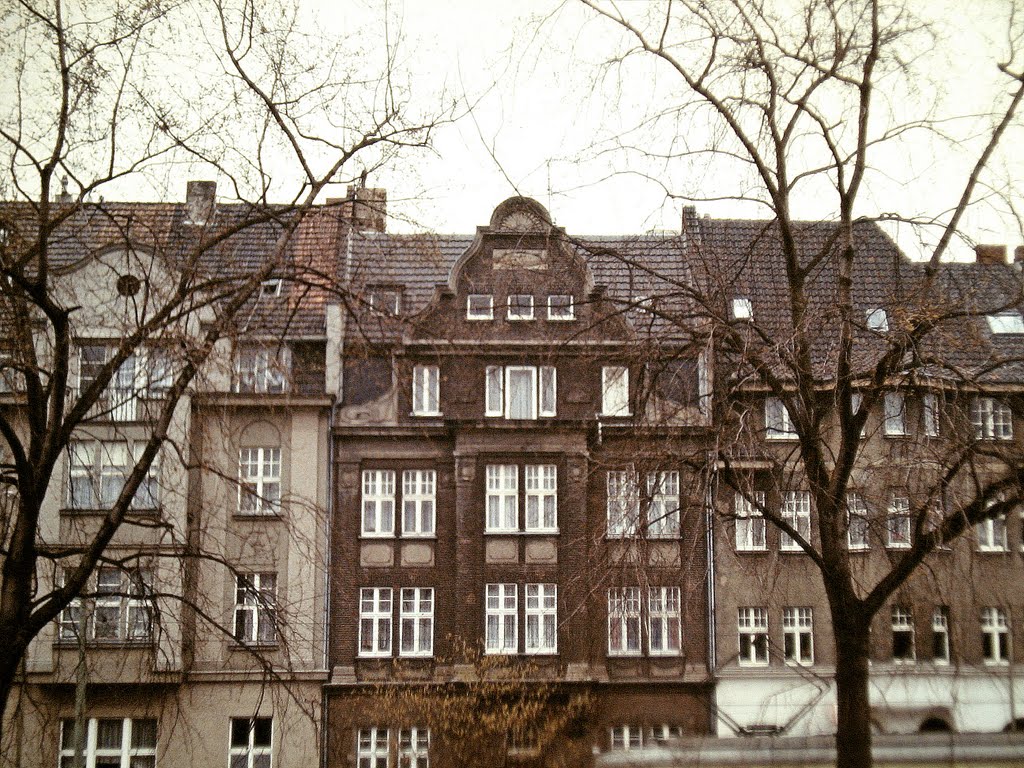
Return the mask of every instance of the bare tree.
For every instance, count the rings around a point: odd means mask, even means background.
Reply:
[[[717,361],[715,422],[720,432],[715,458],[727,469],[721,477],[812,560],[827,596],[834,639],[838,698],[838,766],[871,765],[871,734],[868,689],[869,631],[873,618],[933,554],[979,522],[1003,515],[1022,501],[1018,444],[986,441],[988,426],[950,415],[947,443],[926,461],[906,511],[907,548],[892,552],[884,569],[864,573],[849,554],[847,499],[866,463],[868,414],[899,387],[929,387],[964,414],[969,392],[983,391],[1012,369],[1017,356],[995,347],[980,352],[969,337],[970,320],[1018,305],[1021,285],[1010,269],[998,270],[973,290],[942,262],[961,233],[965,214],[980,196],[1007,190],[992,165],[1005,134],[1018,124],[1024,76],[1015,62],[1020,19],[1007,14],[1007,59],[991,65],[1007,87],[984,115],[970,117],[981,133],[959,143],[946,133],[950,124],[921,93],[917,58],[942,38],[904,5],[873,1],[778,4],[738,0],[628,4],[581,0],[590,12],[624,32],[622,48],[612,60],[616,72],[636,58],[651,60],[670,83],[639,126],[668,129],[668,149],[620,134],[614,142],[633,157],[667,161],[666,178],[677,165],[727,174],[734,192],[687,190],[682,196],[701,201],[728,196],[766,207],[771,218],[737,250],[695,222],[687,257],[695,269],[692,281],[680,281],[673,290],[690,301],[693,313],[665,314],[688,325],[715,348]],[[972,156],[951,207],[928,217],[872,211],[868,186],[881,180],[893,145],[907,151],[910,138]],[[817,525],[806,529],[759,498],[739,467],[746,436],[754,432],[756,408],[767,396],[784,417],[793,439],[784,450],[768,451],[777,468],[779,486],[797,475],[809,490]],[[899,285],[885,286],[887,324],[864,314],[861,280],[872,272],[878,219],[895,219],[933,229],[927,260],[913,267],[904,263]],[[797,220],[797,207],[811,196],[829,225],[817,228]],[[763,277],[739,307],[740,282],[759,270]],[[749,298],[766,300],[771,306],[750,312]],[[950,493],[957,502],[938,505]]]

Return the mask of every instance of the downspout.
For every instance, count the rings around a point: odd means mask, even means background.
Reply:
[[[705,511],[707,566],[708,577],[707,582],[707,650],[708,670],[712,679],[712,709],[711,726],[717,731],[718,708],[717,703],[717,684],[715,674],[717,669],[716,646],[716,612],[714,530],[714,485],[717,479],[714,462],[716,453],[707,452],[707,482],[705,490]]]

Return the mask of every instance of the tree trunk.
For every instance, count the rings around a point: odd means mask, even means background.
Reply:
[[[836,679],[838,710],[838,717],[836,737],[837,768],[869,768],[872,764],[872,736],[868,686],[869,680],[869,619],[852,618],[847,614],[844,620],[834,621],[836,652]]]

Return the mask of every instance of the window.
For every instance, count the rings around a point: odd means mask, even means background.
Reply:
[[[116,421],[133,421],[145,417],[140,408],[145,398],[155,399],[163,396],[172,383],[173,374],[169,358],[162,349],[140,347],[133,351],[121,364],[111,377],[107,385],[89,412],[89,416],[106,418]],[[79,347],[79,367],[78,394],[83,393],[99,376],[103,368],[118,350],[115,346],[107,344],[88,344]]]
[[[401,302],[402,294],[400,288],[377,286],[368,286],[366,298],[372,312],[383,315],[396,316],[401,315]]]
[[[518,530],[518,465],[487,465],[487,532],[506,532]]]
[[[68,508],[77,510],[108,509],[115,504],[123,489],[128,476],[141,456],[145,447],[141,442],[130,446],[122,442],[71,441],[68,446],[69,457]],[[130,502],[130,508],[134,510],[154,510],[158,508],[159,483],[159,462],[154,459],[145,478],[141,482]]]
[[[389,732],[387,728],[373,727],[359,729],[357,735],[357,768],[389,768]]]
[[[436,474],[434,470],[404,470],[403,474],[402,497],[402,532],[404,537],[433,536],[435,531],[435,512]]]
[[[236,576],[236,596],[234,614],[234,637],[237,642],[245,644],[266,645],[275,643],[277,639],[275,622],[276,594],[276,573],[255,573]]]
[[[681,611],[679,587],[649,587],[648,592],[648,614],[650,655],[679,655],[681,646]]]
[[[609,416],[627,416],[631,415],[629,399],[629,368],[622,366],[602,366],[602,415]]]
[[[670,740],[682,738],[682,726],[665,724],[652,726],[651,731],[651,735],[654,742],[658,744],[664,744]]]
[[[903,393],[898,392],[886,392],[883,397],[884,417],[884,435],[889,436],[902,436],[906,434],[905,423],[905,405]]]
[[[99,567],[95,577],[95,593],[90,599],[76,598],[61,612],[58,624],[58,638],[62,641],[77,641],[81,628],[83,605],[86,611],[86,639],[107,642],[145,642],[151,640],[153,611],[152,596],[152,573],[148,568],[124,572],[112,567]]]
[[[557,584],[527,584],[525,612],[526,627],[525,650],[526,654],[553,654],[557,652]]]
[[[290,371],[290,357],[287,349],[256,346],[244,346],[235,350],[235,392],[244,393],[279,394],[287,389],[287,376]]]
[[[1003,552],[1008,550],[1006,514],[1004,514],[978,522],[975,527],[979,551],[988,552]]]
[[[394,531],[395,491],[395,472],[391,470],[362,470],[362,535],[369,537],[393,536]]]
[[[486,472],[486,531],[490,533],[506,533],[520,530],[519,513],[520,497],[520,466],[512,464],[506,465],[488,465]],[[525,480],[525,531],[533,533],[557,533],[557,465],[526,465],[522,467]]]
[[[257,717],[255,718],[231,718],[230,768],[270,768],[272,751],[272,717]]]
[[[365,587],[360,589],[359,656],[370,657],[391,656],[392,621],[392,589],[384,587]]]
[[[485,374],[485,386],[486,392],[485,415],[491,417],[503,417],[509,419],[535,419],[539,417],[552,417],[556,415],[556,369],[552,366],[506,366],[487,366]]]
[[[741,297],[735,297],[732,301],[732,315],[735,320],[749,320],[753,319],[752,303],[749,298]]]
[[[557,532],[557,467],[553,465],[527,465],[525,469],[526,489],[526,513],[525,530],[536,532]]]
[[[971,401],[970,410],[970,416],[974,431],[975,438],[979,440],[1011,440],[1013,436],[1012,415],[1010,408],[1006,403],[990,397],[976,397]]]
[[[439,404],[439,369],[437,365],[416,365],[413,369],[413,382],[412,405],[414,416],[435,416],[440,415]]]
[[[940,415],[938,395],[933,392],[927,392],[922,397],[922,417],[923,421],[922,425],[924,434],[929,437],[937,437],[940,433]]]
[[[898,496],[892,496],[887,521],[887,548],[909,548],[911,544],[911,522],[909,501],[906,497]]]
[[[786,406],[780,398],[774,397],[768,397],[765,401],[765,413],[766,435],[767,439],[776,439],[781,440],[796,439],[797,435]]]
[[[998,335],[1015,334],[1024,334],[1024,319],[1019,311],[1015,310],[1008,310],[985,316],[991,332]]]
[[[272,514],[280,512],[281,492],[281,449],[269,448],[242,448],[239,452],[239,473],[240,477],[238,510],[240,514]]]
[[[493,320],[493,296],[482,294],[470,294],[467,298],[467,320]]]
[[[866,320],[868,329],[880,332],[887,332],[889,328],[888,320],[886,310],[882,308],[872,308],[866,311]]]
[[[633,471],[609,471],[607,475],[607,536],[614,537],[645,535],[652,538],[678,536],[680,528],[679,521],[679,473],[674,471],[648,473],[646,477],[647,496],[641,505],[638,480]],[[641,520],[642,508],[646,511]]]
[[[813,650],[813,612],[811,607],[788,607],[783,609],[783,623],[784,657],[787,662],[805,665],[813,664],[814,659]]]
[[[632,472],[618,471],[609,471],[607,475],[607,530],[608,536],[629,536],[636,535],[639,530],[639,495],[637,486]]]
[[[547,297],[547,314],[548,320],[572,320],[575,318],[574,309],[574,299],[572,295],[551,295]]]
[[[768,650],[768,612],[766,607],[740,607],[738,611],[739,662],[740,666],[767,666],[769,661]]]
[[[810,541],[810,493],[806,491],[787,491],[783,497],[782,519],[786,522],[806,541]],[[801,551],[800,545],[788,533],[780,532],[780,549],[784,551]]]
[[[625,751],[642,749],[643,743],[643,732],[641,727],[637,725],[621,725],[610,728],[610,745],[612,751]]]
[[[261,282],[261,295],[265,297],[278,297],[281,295],[282,283],[282,279],[271,279]]]
[[[420,727],[400,728],[398,750],[399,764],[400,768],[429,768],[430,732],[428,728]]]
[[[1007,616],[1003,610],[991,607],[982,608],[981,617],[981,623],[983,658],[985,664],[994,665],[1009,664],[1009,640]]]
[[[156,768],[157,724],[156,719],[103,719],[91,718],[85,721],[83,752],[84,768]],[[75,764],[75,720],[65,719],[61,722],[60,768],[72,768]]]
[[[485,626],[485,652],[489,654],[514,654],[518,652],[517,640],[518,624],[518,599],[517,584],[486,584]]]
[[[508,296],[507,320],[534,320],[534,298],[532,295],[520,294],[513,294]]]
[[[432,656],[432,647],[434,606],[434,590],[430,588],[402,588],[400,608],[400,656]]]
[[[679,535],[680,519],[679,473],[674,471],[648,473],[647,478],[648,501],[647,512],[647,533],[652,537],[671,537]]]
[[[913,617],[910,609],[902,606],[892,606],[892,641],[893,645],[892,658],[895,663],[913,663],[916,657],[915,649]]]
[[[641,592],[639,587],[611,588],[608,593],[608,634],[610,655],[639,655],[641,651]]]
[[[760,510],[765,506],[765,492],[752,492],[753,499],[749,499],[739,492],[734,497],[734,506],[736,521],[736,549],[740,551],[757,551],[766,549],[765,522]]]
[[[949,609],[945,606],[935,607],[932,618],[932,661],[939,664],[948,664],[950,660]]]
[[[868,509],[863,497],[856,493],[848,493],[846,499],[848,528],[847,533],[848,548],[853,551],[861,551],[869,548],[868,529]]]

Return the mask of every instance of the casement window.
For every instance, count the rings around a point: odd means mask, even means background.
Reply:
[[[88,440],[75,440],[68,443],[69,471],[67,509],[79,510],[108,509],[114,505],[121,493],[128,477],[141,457],[145,447],[141,442],[130,445],[124,442],[100,442]],[[129,504],[132,510],[154,510],[158,508],[159,485],[159,460],[155,458]]]
[[[362,523],[361,532],[364,537],[390,537],[394,535],[395,495],[395,472],[391,470],[362,470]]]
[[[866,311],[866,322],[869,330],[881,332],[887,332],[889,328],[887,313],[884,308],[871,308]]]
[[[287,348],[247,345],[235,349],[234,374],[234,391],[240,393],[279,394],[287,391],[290,372],[290,354]]]
[[[248,447],[239,449],[239,487],[238,510],[239,514],[277,514],[281,508],[281,449],[268,447]]]
[[[518,465],[488,465],[486,471],[487,493],[486,505],[487,511],[487,532],[509,532],[518,530]]]
[[[435,532],[436,488],[436,470],[404,470],[402,476],[402,533],[404,537],[433,536]]]
[[[157,764],[157,723],[156,719],[104,718],[89,718],[84,722],[83,761],[84,768],[155,768]],[[75,719],[61,720],[60,763],[61,768],[74,766],[76,750],[75,737]]]
[[[732,300],[732,317],[736,320],[753,320],[753,311],[751,299],[744,297],[734,297]]]
[[[1008,623],[1006,613],[1001,609],[990,607],[984,607],[981,612],[981,627],[983,660],[986,665],[1004,665],[1009,663],[1009,640]]]
[[[909,548],[911,544],[911,522],[909,498],[894,495],[891,500],[887,520],[887,539],[886,546],[890,548]]]
[[[680,528],[679,515],[680,500],[679,491],[679,473],[675,471],[650,472],[646,476],[646,496],[641,500],[638,477],[631,471],[610,471],[606,473],[607,507],[607,536],[612,537],[622,537],[643,535],[653,538],[678,536]]]
[[[77,641],[82,627],[82,609],[86,611],[86,640],[119,643],[148,642],[152,636],[153,605],[152,598],[152,571],[148,569],[137,569],[125,572],[113,567],[101,567],[96,570],[94,594],[88,598],[77,597],[61,612],[58,622],[58,637],[60,641]]]
[[[277,642],[276,615],[277,590],[276,581],[276,574],[272,573],[237,574],[235,581],[234,638],[238,643],[253,645],[271,645]]]
[[[786,522],[806,541],[810,541],[810,524],[811,508],[810,493],[806,491],[787,491],[783,496],[783,504],[781,513],[782,519]],[[780,549],[784,551],[801,551],[800,545],[788,533],[780,532]]]
[[[1007,529],[1006,514],[981,521],[975,525],[975,531],[978,544],[978,550],[984,552],[1003,552],[1008,551]]]
[[[847,539],[848,549],[852,551],[862,551],[869,549],[869,527],[868,508],[862,496],[856,493],[848,493],[846,497],[847,526]]]
[[[507,319],[511,321],[522,320],[534,320],[534,296],[526,294],[512,294],[508,296],[507,313]]]
[[[557,652],[557,584],[525,584],[525,623],[526,627],[525,642],[525,654],[553,654]]]
[[[602,399],[602,416],[622,417],[631,415],[629,395],[629,369],[624,366],[603,366],[601,383]]]
[[[392,589],[388,587],[365,587],[360,589],[359,636],[359,656],[370,657],[390,656],[392,648]]]
[[[556,370],[554,366],[487,366],[485,372],[485,416],[490,417],[503,417],[507,419],[530,420],[556,416]]]
[[[928,437],[938,437],[940,433],[940,412],[939,399],[937,394],[933,392],[928,392],[923,394],[922,399],[922,427],[924,435]]]
[[[987,323],[992,334],[999,335],[1019,335],[1024,334],[1024,318],[1019,310],[1009,310],[991,314],[986,316]]]
[[[504,533],[520,531],[519,511],[520,507],[520,468],[525,479],[525,518],[523,530],[532,533],[557,533],[557,465],[510,465],[488,465],[486,469],[486,533]]]
[[[381,315],[397,317],[401,314],[402,291],[398,288],[381,286],[368,286],[366,293],[366,301],[373,313]]]
[[[618,725],[610,728],[609,738],[611,751],[623,751],[638,750],[643,747],[643,728],[638,725]]]
[[[390,741],[388,729],[379,727],[360,728],[357,733],[357,750],[356,754],[357,768],[390,768]]]
[[[608,471],[607,476],[607,536],[635,536],[639,532],[640,522],[640,508],[639,491],[632,472],[620,471]]]
[[[764,607],[740,607],[737,613],[738,639],[739,648],[738,661],[741,666],[767,666],[769,662],[768,637],[768,609]]]
[[[414,416],[436,416],[441,415],[439,404],[439,367],[435,365],[415,365],[413,369],[412,411]]]
[[[737,551],[760,551],[766,549],[766,534],[765,521],[761,512],[765,504],[765,493],[758,491],[752,493],[753,499],[749,498],[738,492],[734,495],[734,512],[736,521],[735,541]]]
[[[640,587],[609,588],[608,595],[608,647],[609,655],[641,655],[641,591]]]
[[[547,320],[564,321],[575,320],[574,299],[572,295],[551,295],[547,297]]]
[[[906,436],[905,401],[904,395],[900,392],[886,392],[883,397],[884,418],[883,425],[883,431],[886,436]]]
[[[424,727],[412,727],[399,729],[398,750],[398,764],[400,768],[429,768],[430,730]]]
[[[809,607],[785,607],[783,611],[783,624],[784,658],[786,662],[804,665],[814,664],[813,641],[813,610]]]
[[[970,416],[975,438],[979,440],[1011,440],[1013,435],[1012,412],[1006,403],[991,397],[974,397],[970,405]]]
[[[915,632],[912,613],[909,608],[902,606],[893,606],[891,615],[892,637],[892,658],[895,663],[913,663],[916,657],[915,642]]]
[[[934,609],[932,619],[932,662],[939,664],[949,664],[951,655],[950,650],[949,609],[945,606],[939,606]]]
[[[788,410],[784,402],[779,397],[767,397],[765,401],[765,422],[767,439],[784,440],[790,440],[798,438]]]
[[[650,655],[679,655],[681,648],[681,608],[680,587],[648,587],[648,630]]]
[[[467,320],[493,320],[493,296],[488,294],[470,294],[467,298],[467,305],[466,316]]]
[[[402,587],[400,594],[400,635],[399,656],[431,656],[433,652],[434,600],[434,588]]]
[[[173,383],[173,371],[169,357],[163,349],[140,347],[127,357],[113,374],[89,413],[90,417],[120,421],[134,421],[146,417],[142,409],[145,400],[162,398]],[[78,352],[79,373],[77,391],[79,395],[95,382],[104,367],[116,352],[116,346],[109,344],[85,344],[80,346]]]
[[[647,507],[647,534],[652,537],[672,537],[679,536],[680,520],[679,472],[675,471],[648,472],[647,479],[648,502]]]
[[[526,493],[526,509],[525,530],[529,532],[556,532],[558,525],[557,510],[557,465],[525,465]]]
[[[654,743],[659,744],[664,744],[672,740],[678,739],[682,737],[682,726],[665,724],[653,725],[651,731],[651,737]]]
[[[518,650],[518,585],[513,583],[486,584],[485,621],[485,653],[490,654],[516,654]]]
[[[272,762],[273,721],[271,717],[243,718],[231,718],[230,729],[229,768],[271,768]]]

